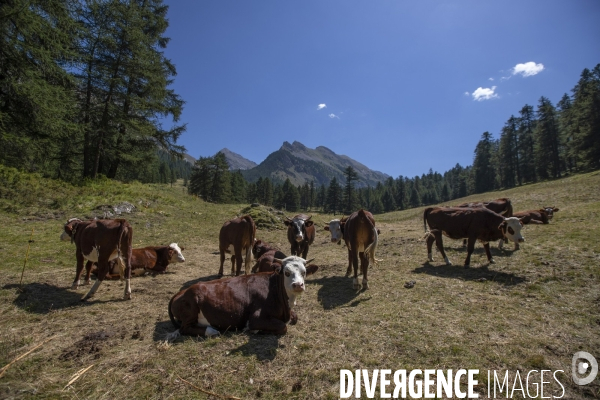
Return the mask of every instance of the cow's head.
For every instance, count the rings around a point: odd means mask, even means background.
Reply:
[[[296,242],[302,242],[306,237],[306,232],[305,228],[313,225],[313,221],[309,220],[313,217],[310,217],[305,220],[301,218],[296,217],[292,219],[286,216],[286,221],[283,222],[288,227],[288,231],[292,230],[293,237]]]
[[[546,211],[549,220],[553,218],[553,213],[559,211],[559,209],[553,206],[548,206],[544,207],[544,209]]]
[[[302,294],[305,290],[305,285],[304,281],[306,276],[314,273],[318,270],[318,266],[314,265],[308,265],[311,260],[307,261],[300,257],[294,256],[290,256],[282,260],[277,258],[273,260],[283,265],[278,273],[283,274],[284,286],[290,302],[290,305],[295,305],[296,297]]]
[[[256,238],[253,246],[252,249],[253,256],[256,259],[260,258],[263,254],[272,249],[272,247],[265,242],[261,240],[256,240]]]
[[[524,238],[521,234],[521,229],[523,225],[522,221],[514,216],[509,218],[505,218],[503,222],[500,224],[499,228],[502,232],[505,237],[515,243],[525,242]]]
[[[180,248],[177,243],[171,243],[169,246],[169,262],[172,263],[177,263],[184,262],[185,260],[184,256],[182,255],[183,247]]]
[[[330,232],[331,236],[331,242],[335,243],[340,244],[343,237],[343,233],[342,228],[343,223],[339,220],[338,219],[334,219],[329,222],[329,223],[325,225],[324,229]]]
[[[76,230],[77,225],[81,222],[81,220],[77,218],[70,218],[64,226],[64,229],[60,237],[60,240],[65,241],[72,240],[72,238]]]

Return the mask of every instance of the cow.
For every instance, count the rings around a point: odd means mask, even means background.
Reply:
[[[547,212],[548,216],[548,220],[550,220],[554,217],[553,216],[554,213],[559,211],[559,209],[554,206],[546,206],[542,208]]]
[[[330,232],[331,236],[331,242],[340,245],[343,238],[342,226],[346,221],[348,217],[345,216],[340,219],[332,219],[329,223],[325,223],[324,229]]]
[[[519,219],[514,217],[506,218],[484,207],[467,208],[451,207],[429,207],[424,210],[423,219],[426,235],[428,255],[428,260],[433,262],[432,251],[432,245],[435,240],[437,248],[441,253],[447,265],[452,265],[444,252],[442,238],[442,234],[454,239],[461,239],[465,238],[468,240],[467,255],[464,266],[469,268],[471,255],[474,249],[475,241],[479,240],[483,242],[489,263],[494,263],[489,247],[489,241],[507,238],[517,244],[526,241],[520,233],[523,224]]]
[[[309,250],[309,246],[313,243],[315,236],[315,228],[313,222],[310,217],[304,214],[299,214],[290,219],[287,215],[284,224],[288,227],[287,236],[288,240],[291,246],[291,255],[300,256],[305,259],[306,259]]]
[[[305,266],[309,263],[300,257],[291,256],[282,260],[276,259],[283,267],[277,271],[232,277],[227,279],[199,282],[181,291],[172,297],[168,306],[169,319],[178,330],[168,335],[167,340],[173,340],[182,335],[214,336],[225,330],[247,330],[282,335],[287,332],[287,323],[296,324],[298,315],[291,309],[296,303],[296,298],[305,291],[304,279],[306,275],[316,273],[318,266]]]
[[[159,273],[164,273],[169,264],[185,262],[185,258],[182,254],[184,247],[180,248],[177,243],[172,243],[168,246],[152,246],[141,248],[134,248],[132,251],[131,265],[132,275],[136,276],[145,274],[146,272]],[[119,264],[114,260],[109,262],[110,266],[106,279],[121,279],[122,271]],[[86,265],[86,275],[85,284],[89,284],[91,274],[98,275],[98,270],[96,264],[88,261]]]
[[[487,202],[477,202],[463,203],[455,207],[467,208],[480,207],[484,207],[501,215],[508,218],[513,216],[513,207],[510,198],[501,198]],[[504,243],[508,243],[506,238],[499,241],[498,248],[502,248]],[[467,247],[467,240],[463,240],[463,246]],[[518,242],[515,246],[515,250],[519,249]]]
[[[379,230],[375,226],[375,221],[371,213],[363,209],[360,209],[349,216],[345,221],[341,222],[341,229],[343,233],[343,237],[348,251],[348,259],[349,263],[346,276],[350,275],[352,265],[354,271],[353,288],[358,291],[361,287],[358,281],[358,261],[360,257],[361,268],[363,280],[361,285],[364,290],[368,289],[368,268],[370,260],[375,265],[375,252],[377,247]]]
[[[549,213],[543,208],[538,210],[531,210],[514,213],[513,215],[518,218],[522,220],[523,224],[549,224]]]
[[[242,255],[245,254],[245,273],[250,274],[250,264],[252,260],[252,248],[254,244],[256,232],[256,225],[250,215],[245,215],[225,222],[220,231],[219,238],[220,266],[218,276],[223,277],[223,268],[226,252],[231,253],[231,275],[234,275],[234,262],[235,264],[235,275],[241,275]]]
[[[261,240],[257,240],[253,248],[253,255],[257,261],[251,271],[252,273],[261,272],[269,272],[273,271],[277,268],[281,268],[281,264],[275,262],[275,259],[283,259],[287,257],[286,255],[277,249],[271,246],[267,243]]]
[[[60,238],[64,241],[69,240],[76,245],[76,253],[77,265],[75,278],[71,289],[77,289],[80,284],[80,277],[83,270],[85,259],[98,264],[98,278],[90,290],[80,301],[85,301],[93,296],[109,271],[109,261],[116,259],[125,266],[125,282],[124,299],[131,299],[131,289],[130,285],[133,230],[130,224],[124,219],[113,219],[84,221],[74,218],[67,221]]]

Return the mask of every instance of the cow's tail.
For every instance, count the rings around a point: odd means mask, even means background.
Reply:
[[[172,303],[175,298],[175,296],[173,296],[170,301],[168,305],[168,311],[169,317],[172,323],[176,328],[180,328],[181,327],[181,323],[175,319],[175,318],[172,312]]]
[[[252,250],[254,245],[256,232],[256,227],[250,215],[248,215],[243,218],[248,222],[250,231],[250,242],[246,250],[245,261],[244,259],[245,265],[245,274],[250,274],[251,272]]]
[[[430,213],[433,209],[434,208],[430,207],[424,210],[423,217],[424,229],[425,233],[428,233],[429,231],[427,224],[427,218]]]
[[[365,254],[368,254],[369,259],[372,264],[375,265],[379,260],[375,259],[375,254],[378,243],[378,237],[377,228],[373,225],[374,240],[365,250]]]

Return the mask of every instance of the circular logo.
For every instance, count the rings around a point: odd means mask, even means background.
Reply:
[[[573,355],[572,364],[572,375],[574,382],[578,385],[586,385],[592,382],[596,377],[598,373],[598,364],[595,358],[591,354],[584,351],[580,351]],[[585,375],[591,367],[588,375],[583,377],[580,375]]]

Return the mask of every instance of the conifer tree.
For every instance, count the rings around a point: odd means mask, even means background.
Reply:
[[[492,135],[488,132],[484,132],[481,137],[481,139],[478,143],[475,150],[475,155],[473,164],[474,176],[474,188],[476,193],[481,193],[492,190],[494,189],[495,173],[492,163],[493,151]]]
[[[518,147],[520,166],[520,171],[522,175],[523,183],[530,182],[534,182],[537,180],[535,166],[535,156],[533,130],[534,131],[536,122],[533,107],[529,105],[525,105],[520,111],[520,116],[518,120],[518,137],[519,149]]]
[[[344,202],[345,212],[349,214],[353,212],[356,207],[356,197],[355,193],[354,182],[358,180],[358,175],[356,171],[352,166],[347,166],[344,171],[344,174],[346,181],[344,189]]]
[[[330,182],[327,192],[326,208],[326,212],[330,212],[334,214],[334,215],[341,210],[342,204],[342,188],[339,184],[335,176]]]
[[[542,96],[539,101],[537,113],[537,122],[534,134],[535,141],[536,171],[538,176],[542,179],[546,179],[549,177],[558,178],[560,174],[561,161],[559,151],[559,129],[556,114],[556,110],[548,98]]]

